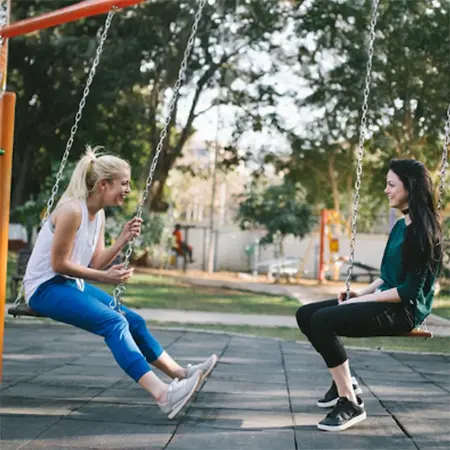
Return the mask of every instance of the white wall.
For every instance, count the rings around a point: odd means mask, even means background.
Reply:
[[[218,233],[219,237],[217,247],[218,251],[216,257],[216,270],[250,271],[249,260],[245,252],[246,246],[251,245],[258,237],[257,233],[249,231],[242,231],[237,227],[222,228]],[[306,258],[304,269],[312,276],[316,272],[315,261],[318,257],[319,235],[315,234],[301,240],[290,235],[284,242],[285,257]],[[359,234],[356,239],[355,260],[371,266],[379,268],[387,238],[387,234]],[[205,251],[205,261],[207,261],[209,232],[205,229],[195,228],[189,230],[188,238],[189,244],[193,246],[195,263],[190,267],[199,269],[203,269],[203,251]],[[274,259],[274,246],[270,245],[265,248],[261,247],[259,261]],[[349,252],[350,241],[349,237],[340,237],[340,256],[348,256]],[[346,266],[342,266],[341,273],[345,271]],[[206,248],[204,244],[204,237],[206,233]]]

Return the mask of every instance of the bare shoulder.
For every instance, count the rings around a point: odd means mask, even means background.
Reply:
[[[52,214],[52,221],[55,226],[59,224],[65,224],[67,227],[68,223],[77,228],[81,225],[82,213],[81,207],[77,201],[72,200],[68,200],[57,207],[57,208]]]

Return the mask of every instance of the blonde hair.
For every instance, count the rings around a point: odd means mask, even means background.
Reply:
[[[96,188],[99,181],[104,179],[108,180],[112,180],[118,176],[122,171],[131,169],[127,161],[112,155],[98,153],[103,148],[99,146],[92,148],[87,144],[85,154],[81,157],[74,170],[67,188],[60,199],[59,203],[70,199],[85,200]]]

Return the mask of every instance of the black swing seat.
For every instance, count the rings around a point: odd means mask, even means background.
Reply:
[[[22,303],[17,306],[13,306],[8,309],[8,314],[13,316],[14,318],[17,317],[25,316],[32,317],[45,317],[43,316],[32,309],[26,303]]]

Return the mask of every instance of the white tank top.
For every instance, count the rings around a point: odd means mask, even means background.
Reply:
[[[54,235],[54,226],[51,221],[51,217],[43,224],[39,233],[25,272],[24,281],[23,279],[26,301],[28,302],[31,297],[40,285],[57,275],[62,275],[67,278],[74,279],[79,289],[84,291],[84,280],[53,272],[51,261],[51,252]],[[103,211],[98,212],[93,221],[89,220],[88,210],[85,201],[77,201],[82,211],[82,217],[81,222],[76,234],[70,260],[87,268],[90,263],[96,247],[101,228],[103,215]]]

